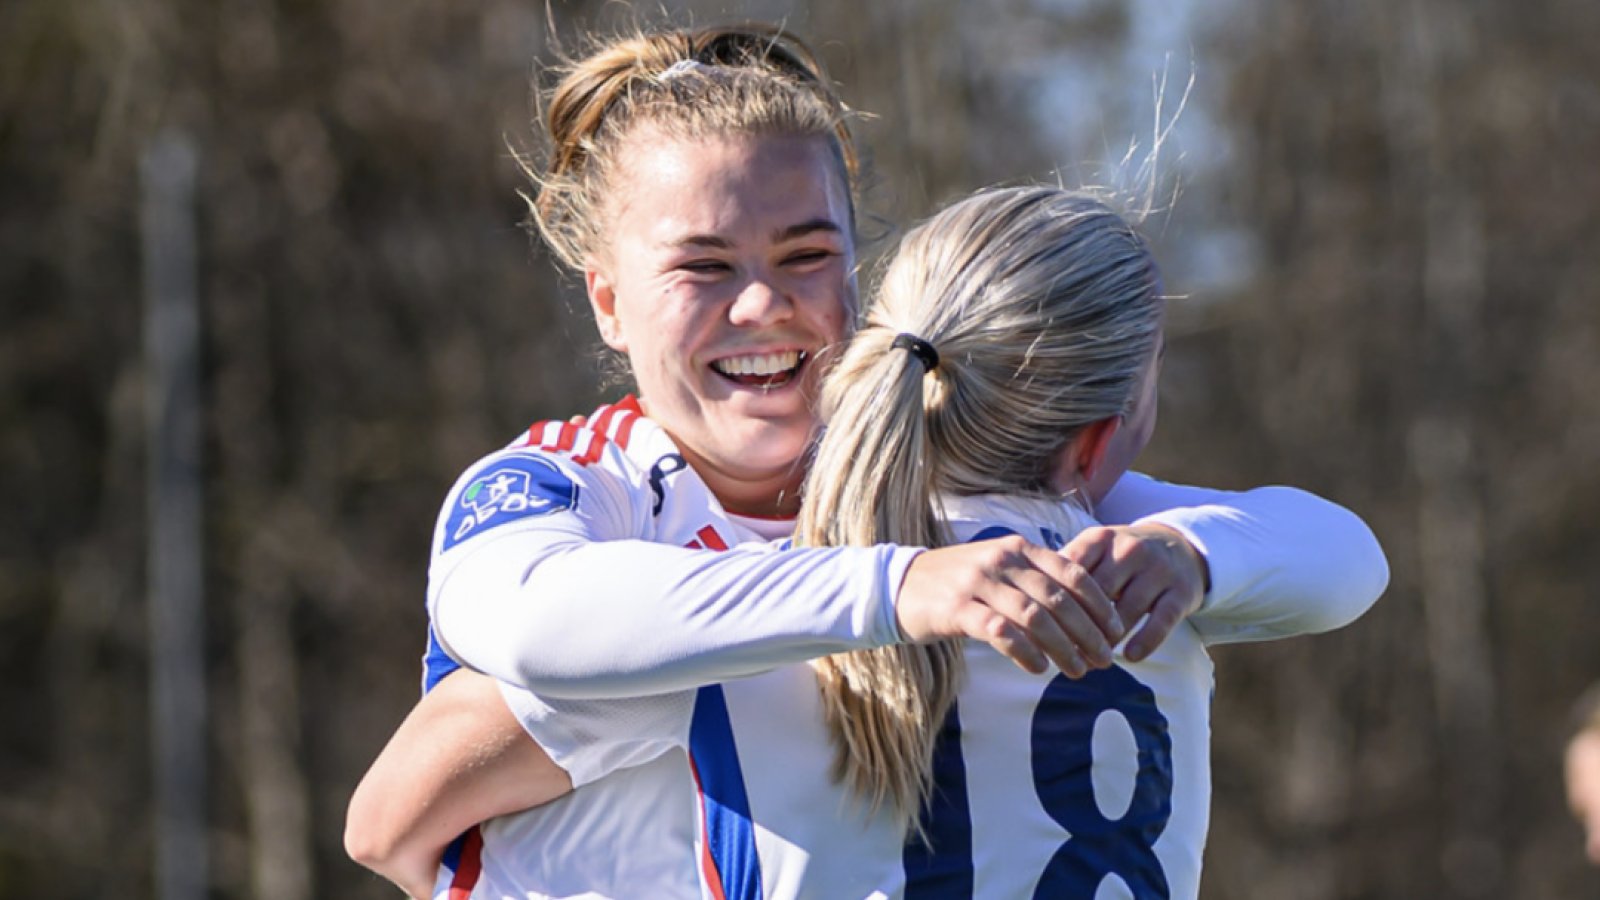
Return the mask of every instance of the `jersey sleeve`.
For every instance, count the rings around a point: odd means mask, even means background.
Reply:
[[[609,773],[647,763],[676,747],[686,747],[697,691],[685,690],[650,697],[586,700],[541,697],[519,687],[500,682],[499,687],[506,704],[526,732],[571,779],[575,789]]]
[[[1275,486],[1234,492],[1172,484],[1131,473],[1122,478],[1096,510],[1105,524],[1158,523],[1177,529],[1207,558],[1212,584],[1199,610],[1188,620],[1209,644],[1263,640],[1328,631],[1349,624],[1373,605],[1388,584],[1389,569],[1382,549],[1368,525],[1347,509],[1302,490]]]
[[[435,636],[448,655],[472,668],[545,697],[594,698],[658,694],[743,676],[818,656],[894,643],[899,637],[892,602],[916,550],[889,545],[863,548],[824,548],[778,552],[761,545],[741,545],[725,551],[693,550],[652,542],[650,536],[651,493],[628,479],[623,463],[580,465],[563,456],[515,448],[492,456],[472,468],[453,489],[439,517],[429,578],[429,608]]]

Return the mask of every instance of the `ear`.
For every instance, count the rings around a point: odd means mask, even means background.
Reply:
[[[1107,457],[1114,437],[1121,428],[1122,419],[1119,415],[1089,424],[1071,441],[1060,450],[1052,466],[1051,488],[1061,494],[1088,485]]]
[[[602,339],[608,347],[618,352],[626,353],[628,348],[621,324],[616,312],[616,292],[611,278],[591,262],[585,269],[585,282],[587,295]]]

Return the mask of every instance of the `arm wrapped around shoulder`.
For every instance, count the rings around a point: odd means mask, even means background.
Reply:
[[[1297,488],[1274,486],[1229,495],[1223,503],[1169,511],[1156,518],[1183,533],[1207,558],[1212,580],[1211,591],[1190,621],[1209,643],[1252,641],[1329,631],[1349,624],[1369,609],[1387,587],[1389,572],[1384,553],[1371,529],[1351,511]]]
[[[1389,571],[1385,555],[1370,527],[1348,509],[1303,490],[1273,485],[1239,492],[1174,484],[1133,473],[1124,476],[1096,509],[1107,525],[1133,522],[1163,524],[1179,532],[1205,557],[1211,584],[1200,609],[1188,619],[1210,644],[1253,641],[1329,631],[1349,624],[1369,609],[1387,587]]]

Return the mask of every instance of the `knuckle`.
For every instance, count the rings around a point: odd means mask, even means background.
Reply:
[[[997,541],[997,547],[1006,559],[1025,553],[1029,545],[1025,539],[1018,535],[1009,535]]]
[[[1153,606],[1150,613],[1150,618],[1152,622],[1160,625],[1164,630],[1169,630],[1176,625],[1180,618],[1180,611],[1175,604],[1162,602]]]
[[[1003,621],[998,617],[986,617],[979,619],[979,625],[976,631],[986,639],[1004,646],[1009,646],[1014,643]]]
[[[1046,620],[1050,617],[1048,611],[1040,605],[1030,603],[1023,608],[1017,617],[1018,624],[1031,632],[1036,632],[1044,625]]]
[[[1102,525],[1095,525],[1085,529],[1080,533],[1075,542],[1081,542],[1088,545],[1104,543],[1109,540],[1114,540],[1115,535],[1112,529]]]
[[[1134,537],[1125,535],[1120,535],[1114,544],[1112,554],[1120,561],[1133,561],[1146,559],[1150,553],[1150,549],[1145,542]]]
[[[1093,585],[1098,586],[1092,575],[1084,567],[1074,564],[1070,564],[1063,574],[1063,584],[1075,594],[1082,596]]]

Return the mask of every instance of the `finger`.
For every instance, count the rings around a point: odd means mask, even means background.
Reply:
[[[1160,646],[1184,617],[1185,604],[1178,591],[1165,591],[1152,605],[1145,623],[1130,640],[1124,650],[1125,658],[1136,663],[1146,658]]]
[[[1066,677],[1076,680],[1085,676],[1091,671],[1091,667],[1074,648],[1069,659],[1064,661],[1068,664],[1064,665],[1058,662],[1057,667]]]
[[[1059,555],[1039,550],[1036,565],[1076,599],[1078,607],[1086,613],[1106,640],[1113,645],[1120,642],[1126,633],[1124,622],[1117,609],[1097,580],[1083,567]]]
[[[1003,616],[1025,633],[1030,641],[1065,672],[1082,665],[1082,660],[1103,647],[1109,656],[1109,650],[1092,623],[1063,592],[1038,573],[1020,573],[1022,580],[1031,584],[1031,590],[1005,584],[995,584],[983,599],[991,609]],[[1077,615],[1073,631],[1069,631],[1060,611],[1055,606],[1065,607]],[[1081,652],[1091,647],[1091,652]]]
[[[1018,621],[1039,637],[1041,644],[1064,671],[1070,670],[1070,661],[1081,661],[1088,666],[1099,668],[1111,665],[1114,643],[1121,638],[1108,640],[1101,626],[1084,610],[1078,597],[1039,572],[1023,572],[1012,575],[1022,602],[1031,605],[1021,613],[1025,616],[1043,617],[1056,628],[1048,632],[1032,618]],[[1061,643],[1045,642],[1043,635],[1053,635],[1056,630],[1061,634]],[[1092,579],[1085,576],[1086,582],[1092,584]]]
[[[1114,599],[1120,595],[1129,580],[1140,572],[1142,567],[1136,559],[1143,546],[1136,543],[1129,547],[1118,547],[1116,532],[1102,527],[1105,537],[1095,545],[1099,552],[1093,554],[1093,562],[1080,562],[1096,580],[1106,595]]]
[[[1118,611],[1124,622],[1133,623],[1148,612],[1162,594],[1173,588],[1170,580],[1157,573],[1146,570],[1136,575],[1125,585],[1116,600]]]
[[[1077,534],[1061,551],[1067,558],[1092,571],[1110,557],[1110,550],[1115,534],[1111,529],[1096,526],[1085,529]]]
[[[1139,569],[1124,560],[1118,560],[1110,553],[1101,558],[1097,565],[1088,570],[1102,590],[1117,606],[1120,614],[1122,609],[1121,596],[1125,591],[1129,582],[1139,574]],[[1132,621],[1124,613],[1124,621]]]
[[[1048,661],[1044,653],[1030,641],[1022,630],[1002,616],[980,603],[971,602],[956,616],[956,623],[968,637],[984,642],[1009,659],[1025,671],[1034,674],[1041,674],[1047,669]]]

